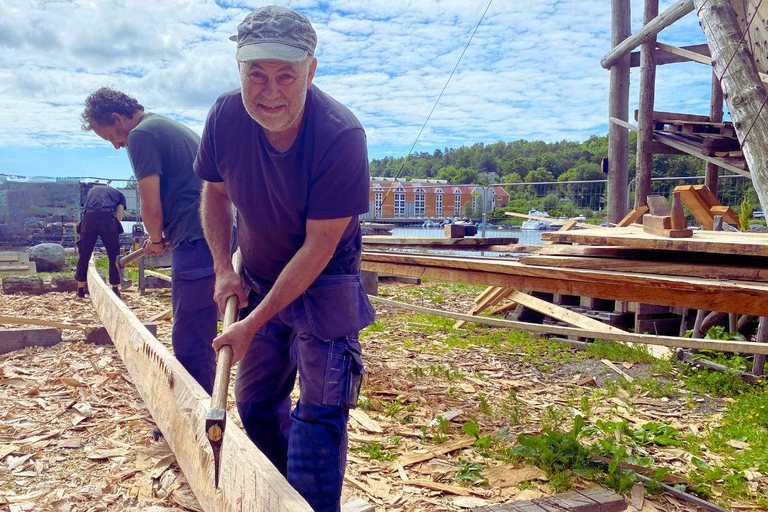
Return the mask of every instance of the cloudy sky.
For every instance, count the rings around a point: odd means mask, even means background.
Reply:
[[[233,43],[228,39],[247,13],[268,1],[156,0],[0,0],[0,174],[35,176],[97,176],[127,179],[132,173],[124,149],[118,152],[91,132],[82,132],[79,119],[85,97],[100,86],[111,86],[133,95],[150,111],[170,116],[200,132],[208,109],[219,94],[239,86]],[[610,47],[610,0],[493,0],[485,17],[414,150],[423,151],[518,139],[583,140],[592,134],[606,134],[608,73],[598,63]],[[370,158],[406,155],[489,2],[485,0],[273,0],[306,13],[318,31],[318,71],[314,83],[349,107],[367,128]],[[691,63],[659,67],[656,109],[708,114],[710,70],[705,66]],[[705,42],[695,16],[691,14],[663,32],[658,40],[675,46]],[[632,0],[633,32],[641,26],[642,0]],[[639,71],[633,70],[630,108],[636,108]],[[662,11],[674,1],[661,0]]]

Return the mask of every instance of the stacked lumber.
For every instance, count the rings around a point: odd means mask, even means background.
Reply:
[[[0,253],[0,274],[19,273],[36,273],[36,266],[35,262],[30,262],[28,253],[24,252],[11,252],[5,251]]]

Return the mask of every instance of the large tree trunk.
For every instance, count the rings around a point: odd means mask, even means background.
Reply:
[[[723,97],[728,107],[749,168],[755,188],[763,210],[768,209],[768,104],[768,94],[760,79],[748,47],[742,43],[743,33],[738,24],[736,14],[728,0],[693,0],[703,28],[713,60],[714,71],[721,79]]]

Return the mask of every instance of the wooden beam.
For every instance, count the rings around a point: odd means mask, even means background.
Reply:
[[[550,303],[542,299],[518,291],[514,291],[509,297],[512,301],[545,315],[573,326],[596,331],[598,333],[626,333],[626,331],[622,330],[555,304]]]
[[[631,272],[666,275],[671,275],[717,279],[768,282],[768,268],[762,267],[743,267],[745,266],[687,263],[680,263],[665,261],[646,261],[630,259],[619,259],[571,256],[567,257],[540,255],[523,256],[520,260],[523,264],[564,268],[579,268],[609,271]]]
[[[658,49],[655,54],[656,65],[659,66],[668,64],[686,62],[690,59]],[[697,53],[697,54],[709,56],[709,49],[707,44],[698,44],[696,45],[690,45],[679,47],[681,49]],[[631,52],[630,66],[634,68],[640,66],[640,52]]]
[[[243,511],[264,512],[312,512],[310,507],[239,428],[230,419],[227,423],[226,436],[221,455],[221,479],[219,489],[214,488],[213,475],[213,457],[204,429],[204,421],[210,398],[167,349],[151,335],[126,305],[112,293],[108,285],[102,280],[91,261],[88,273],[89,292],[99,317],[112,338],[133,382],[153,418],[176,456],[177,462],[204,511],[239,512]]]
[[[145,269],[144,272],[147,275],[153,276],[159,279],[167,282],[170,283],[172,282],[172,278],[169,276],[165,274],[147,269]]]
[[[471,248],[479,247],[485,247],[493,245],[504,245],[517,243],[518,239],[510,237],[484,237],[456,238],[428,237],[400,237],[388,236],[367,235],[362,237],[363,245],[382,246],[421,247],[446,248],[450,249],[467,247]]]
[[[626,247],[636,249],[644,249],[663,250],[683,252],[701,252],[715,254],[768,257],[768,234],[763,233],[700,231],[695,232],[693,237],[685,239],[667,239],[647,234],[633,227],[623,228],[603,228],[588,231],[552,232],[542,233],[542,239],[559,243],[573,243],[595,245]]]
[[[658,123],[675,123],[686,122],[705,123],[710,121],[709,116],[661,111],[655,111],[654,109],[653,116],[654,121]],[[637,120],[638,114],[637,108],[634,112],[635,121]]]
[[[758,315],[768,310],[768,285],[761,283],[726,281],[674,276],[660,276],[622,272],[604,272],[591,270],[533,266],[514,261],[500,261],[466,258],[445,258],[421,255],[364,252],[362,266],[365,270],[424,278],[508,287],[519,289],[620,300],[635,302]]]
[[[754,186],[763,209],[768,208],[768,169],[765,164],[768,159],[768,112],[764,108],[768,100],[768,93],[762,83],[750,51],[742,45],[743,35],[733,8],[728,0],[693,0],[712,54],[715,72],[720,78],[724,96],[749,168]]]
[[[653,38],[662,30],[693,11],[693,0],[679,0],[648,23],[643,26],[641,30],[632,35],[619,44],[614,46],[601,60],[601,66],[605,69],[610,69],[623,56],[630,52],[635,48]]]
[[[708,54],[704,54],[681,47],[677,47],[661,43],[656,43],[656,47],[666,52],[677,55],[685,61],[691,61],[710,66],[712,65],[712,57]],[[761,82],[768,83],[768,75],[758,72],[759,77]]]
[[[86,331],[90,329],[90,327],[75,324],[24,317],[18,317],[0,316],[0,324],[27,325],[33,325],[49,327],[53,327],[59,329],[77,330]]]
[[[49,347],[57,344],[62,341],[62,337],[61,333],[58,329],[49,327],[49,328],[31,328],[0,329],[0,354],[5,354],[14,351],[32,347]]]
[[[671,133],[663,133],[656,131],[654,134],[654,139],[680,151],[705,161],[710,162],[720,167],[736,173],[742,176],[751,177],[750,172],[742,167],[737,166],[723,158],[711,157],[703,154],[700,149],[687,144]]]
[[[496,305],[514,291],[512,288],[497,287],[491,286],[482,292],[475,300],[475,304],[468,313],[469,315],[476,316],[489,307]],[[460,320],[455,323],[453,327],[457,329],[462,328],[466,322]]]
[[[609,120],[610,123],[633,131],[637,131],[638,127],[628,122],[615,117],[610,117]]]
[[[422,307],[370,295],[370,301],[415,312],[497,327],[513,329],[540,334],[554,334],[564,336],[574,336],[592,339],[601,339],[668,347],[674,347],[740,353],[768,354],[768,343],[762,343],[685,338],[645,334],[623,333],[596,333],[595,331],[581,328],[547,325],[471,316],[459,313]]]
[[[666,52],[680,56],[687,60],[711,66],[712,60],[710,56],[685,49],[662,43],[657,42],[655,47]]]
[[[632,210],[620,221],[616,225],[616,227],[622,227],[629,226],[634,223],[641,219],[649,210],[648,206],[643,205],[643,206],[636,207]]]

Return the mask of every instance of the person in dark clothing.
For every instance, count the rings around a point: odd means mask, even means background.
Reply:
[[[120,223],[126,204],[126,199],[124,195],[113,187],[101,184],[95,184],[87,193],[83,208],[80,226],[80,237],[77,243],[78,251],[78,259],[75,276],[78,287],[78,297],[83,298],[85,294],[87,267],[93,251],[97,238],[101,238],[103,244],[107,252],[109,263],[109,282],[112,286],[113,291],[119,296],[120,275],[117,266],[117,258],[119,254],[119,234],[123,231]]]
[[[358,216],[368,210],[369,174],[365,131],[352,112],[312,83],[317,63],[314,57],[316,34],[307,18],[294,10],[267,5],[249,14],[238,27],[236,56],[241,77],[241,88],[221,95],[209,112],[194,169],[204,181],[201,216],[216,267],[216,297],[221,310],[229,296],[236,295],[243,309],[240,319],[214,340],[214,347],[232,346],[234,362],[239,362],[235,391],[238,411],[248,436],[316,512],[338,512],[346,463],[348,414],[357,403],[364,367],[358,332],[373,321],[374,313],[360,282],[361,234]],[[229,260],[233,204],[237,209],[237,235],[243,262],[242,276],[235,272]],[[298,371],[300,395],[292,411],[291,395]]]
[[[84,130],[91,130],[118,149],[125,147],[138,184],[142,218],[148,237],[143,246],[147,255],[159,255],[168,248],[171,252],[173,321],[172,342],[175,356],[195,380],[210,394],[213,388],[215,373],[215,354],[211,344],[217,330],[218,310],[213,298],[215,277],[212,257],[204,236],[198,213],[202,181],[191,169],[201,138],[189,128],[169,118],[149,112],[135,99],[122,92],[104,87],[88,96],[82,118]]]

